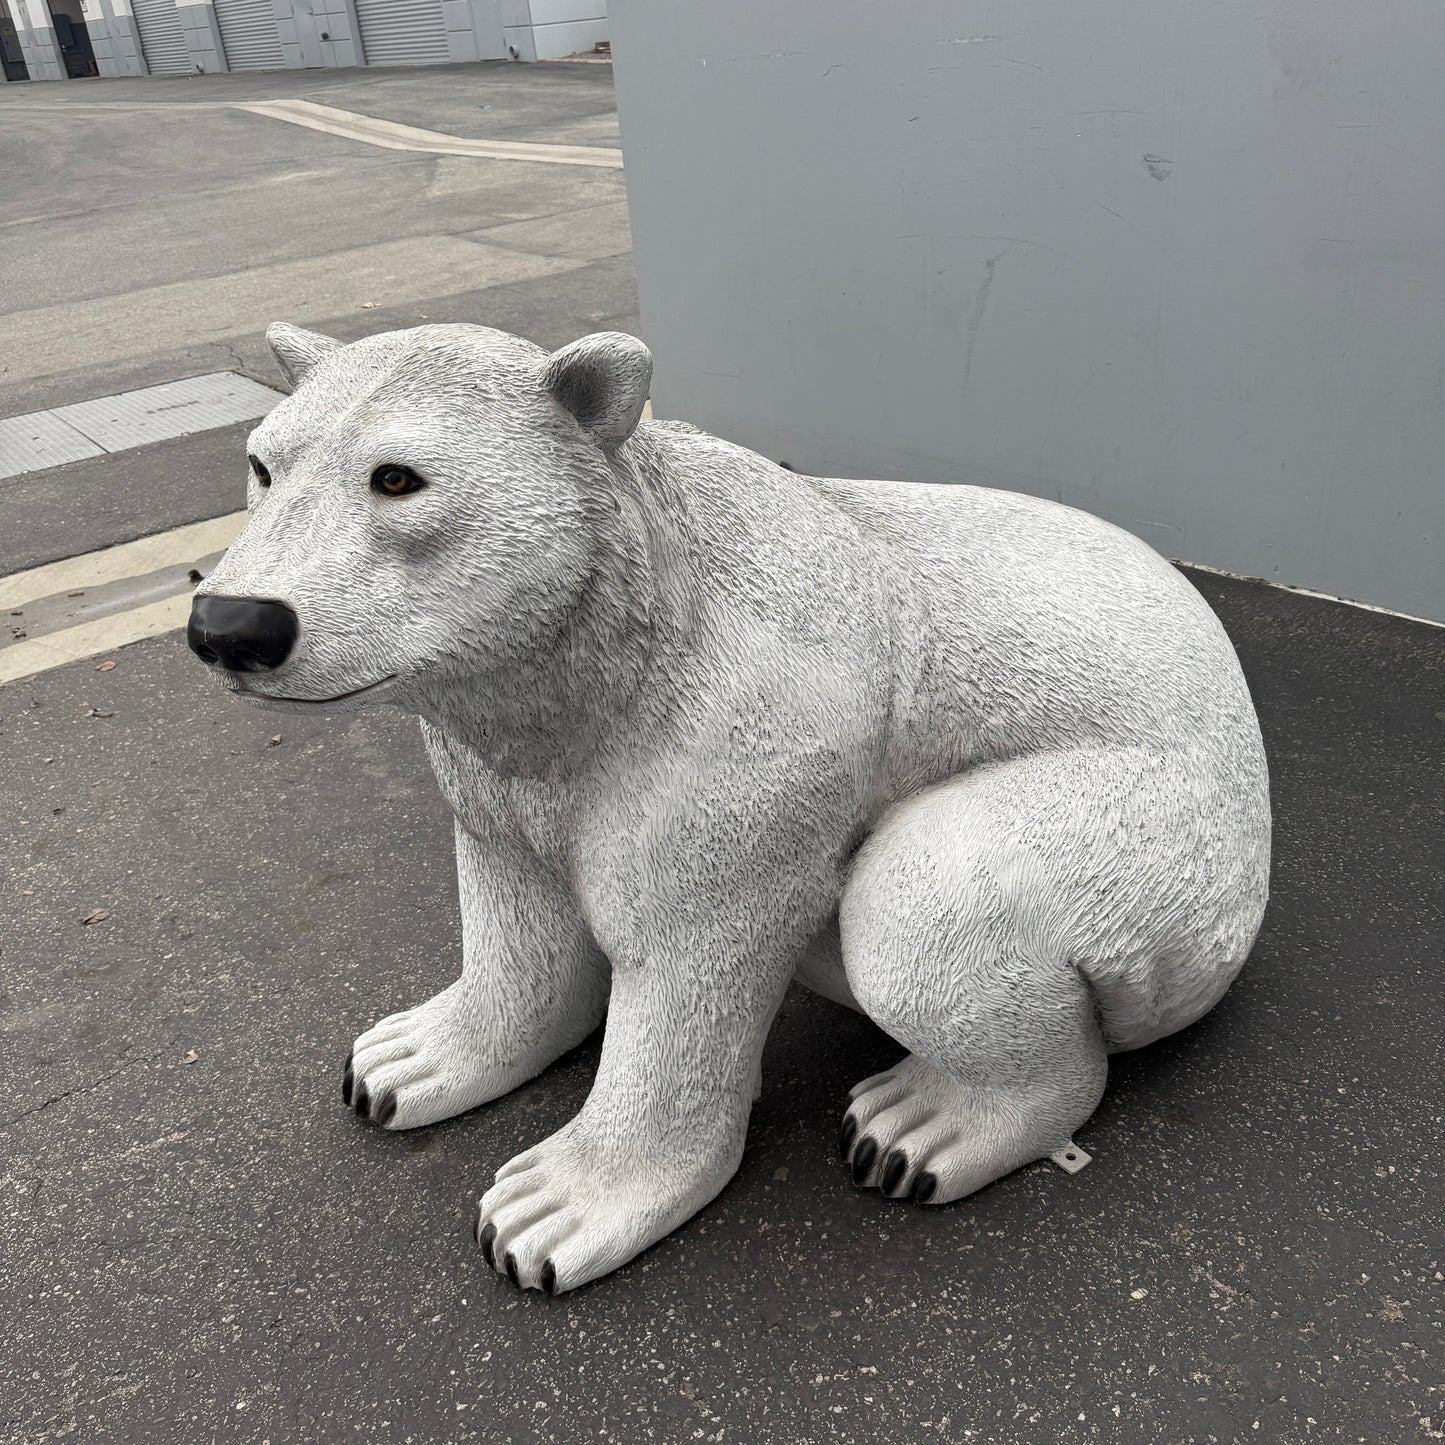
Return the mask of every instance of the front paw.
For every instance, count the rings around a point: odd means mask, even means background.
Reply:
[[[343,1069],[342,1098],[360,1117],[390,1129],[414,1128],[456,1115],[498,1096],[519,1081],[498,1065],[477,1022],[475,1001],[456,984],[419,1007],[389,1016],[358,1037]]]
[[[480,1199],[473,1221],[474,1235],[488,1265],[520,1287],[560,1294],[611,1272],[677,1227],[715,1196],[736,1170],[741,1147],[722,1150],[714,1162],[700,1166],[690,1150],[686,1163],[667,1158],[663,1149],[593,1134],[580,1117],[542,1143],[511,1160],[497,1172],[495,1185]]]

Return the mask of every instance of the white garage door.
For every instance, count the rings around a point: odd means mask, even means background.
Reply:
[[[147,68],[151,74],[191,74],[194,70],[175,0],[133,0],[133,12]]]
[[[355,0],[365,59],[368,64],[416,64],[445,62],[450,59],[442,0]]]
[[[279,35],[274,0],[215,0],[215,11],[228,66],[232,71],[275,69],[284,68],[284,58]]]

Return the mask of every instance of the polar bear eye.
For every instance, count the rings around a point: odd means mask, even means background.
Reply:
[[[254,456],[248,456],[248,461],[259,485],[263,487],[269,487],[271,483],[271,477],[267,468]]]
[[[397,497],[418,491],[426,485],[423,479],[407,468],[393,465],[386,465],[376,469],[372,475],[371,482],[371,489],[380,494],[391,497]]]

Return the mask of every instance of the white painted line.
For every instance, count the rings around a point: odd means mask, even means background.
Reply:
[[[169,566],[192,562],[229,547],[244,527],[247,514],[243,511],[128,542],[106,549],[0,577],[0,611],[19,609],[34,601],[147,574]],[[5,656],[28,645],[28,639],[5,649]],[[64,634],[52,634],[49,638],[32,640],[37,644]]]
[[[26,639],[0,651],[0,684],[11,682],[122,647],[128,644],[184,627],[189,615],[192,595],[186,592],[143,607],[33,639]]]
[[[530,142],[465,138],[385,120],[298,99],[237,103],[235,108],[385,149],[481,158],[621,169],[624,162],[619,149]]]
[[[94,585],[74,593],[56,594],[32,601],[22,609],[12,609],[0,629],[0,652],[26,638],[35,639],[75,626],[136,609],[146,604],[195,590],[196,578],[191,574],[210,575],[225,553],[215,552],[199,558],[107,584]]]

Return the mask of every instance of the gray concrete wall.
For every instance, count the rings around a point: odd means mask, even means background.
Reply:
[[[209,0],[177,0],[177,7],[193,66],[198,73],[215,73],[227,71],[228,67],[214,8]]]
[[[366,64],[354,0],[276,0],[283,50],[288,66],[346,67]],[[450,60],[460,62],[502,58],[507,54],[503,30],[503,18],[499,0],[444,0],[443,13],[446,25]]]
[[[505,58],[507,50],[500,8],[496,0],[447,0],[444,6],[452,60],[467,61]]]
[[[609,38],[606,0],[501,0],[501,11],[509,53],[521,61],[545,60],[591,50],[596,43]]]
[[[28,80],[28,76],[23,72],[24,53],[18,26],[12,16],[9,0],[0,0],[0,84],[13,80],[17,82]],[[11,69],[15,71],[12,76]]]
[[[1329,0],[1114,0],[1107,8],[1048,0],[1029,5],[918,0],[909,5],[613,0],[610,16],[645,335],[658,355],[654,405],[814,472],[982,482],[1054,497],[1116,520],[1171,556],[1445,620],[1445,163],[1445,20],[1436,6]]]
[[[364,64],[353,0],[276,0],[279,32],[287,67],[350,67]]]
[[[54,26],[44,0],[14,0],[11,12],[22,54],[32,81],[65,80],[66,73]]]
[[[147,72],[139,36],[133,17],[126,0],[84,0],[85,18],[99,72],[103,76],[144,76]]]

